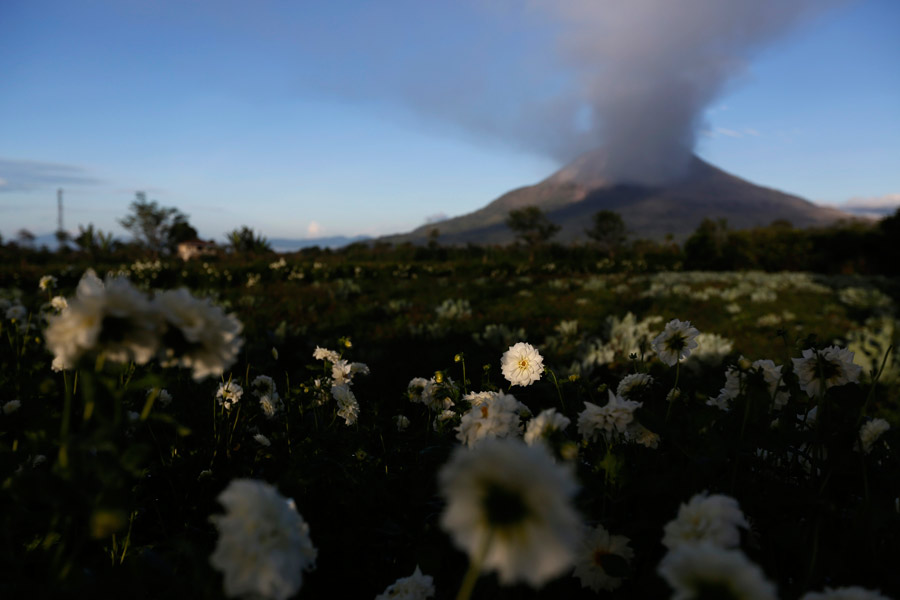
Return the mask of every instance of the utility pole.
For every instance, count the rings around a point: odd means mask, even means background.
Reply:
[[[58,224],[57,231],[60,232],[64,231],[63,222],[63,189],[59,188],[57,192],[58,206]]]

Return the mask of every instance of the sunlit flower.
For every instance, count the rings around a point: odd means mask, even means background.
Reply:
[[[692,497],[689,502],[680,506],[677,517],[665,525],[662,543],[670,550],[682,545],[702,542],[723,548],[730,548],[738,546],[740,542],[739,527],[748,528],[749,526],[736,500],[728,496],[716,494],[710,496],[703,492]]]
[[[285,600],[295,594],[301,587],[303,572],[314,568],[317,552],[309,536],[309,527],[297,510],[293,501],[281,496],[273,486],[261,481],[246,479],[235,479],[218,497],[218,501],[225,507],[226,513],[209,517],[219,531],[218,543],[210,558],[211,565],[224,574],[224,593],[229,597],[257,596],[268,599]]]
[[[581,581],[582,587],[587,587],[596,592],[603,590],[610,591],[620,587],[624,579],[624,571],[635,555],[629,544],[630,540],[626,536],[618,535],[611,535],[601,524],[595,528],[585,530],[575,561],[574,575]]]
[[[513,385],[527,386],[539,380],[543,371],[543,358],[535,348],[529,344],[520,342],[512,346],[501,356],[501,369],[505,378]]]
[[[857,444],[855,449],[859,451],[861,442],[862,451],[867,454],[870,453],[874,445],[883,434],[890,429],[890,425],[885,419],[879,418],[875,418],[861,425],[859,433],[860,440]]]
[[[144,294],[134,288],[127,279],[116,277],[101,281],[92,270],[88,270],[77,285],[76,296],[60,314],[50,316],[45,334],[47,347],[55,355],[54,366],[67,369],[74,367],[77,361],[87,352],[103,353],[107,360],[114,362],[128,362],[132,360],[138,364],[145,364],[156,353],[160,340],[160,322]]]
[[[50,306],[58,312],[60,312],[68,307],[68,303],[66,299],[62,296],[54,296],[50,301]]]
[[[568,427],[571,422],[569,418],[552,408],[546,409],[530,420],[525,431],[524,440],[528,445],[533,445],[544,440],[553,433],[559,431],[563,431]]]
[[[240,385],[233,381],[230,381],[220,384],[216,394],[219,404],[229,411],[241,398],[243,394],[243,389]]]
[[[680,545],[666,555],[658,567],[658,572],[674,590],[673,600],[695,600],[706,597],[727,598],[733,600],[777,600],[776,588],[765,576],[760,568],[748,560],[744,554],[738,550],[729,550],[707,543]]]
[[[882,595],[879,591],[871,590],[856,586],[851,587],[831,588],[826,587],[822,592],[809,592],[800,598],[800,600],[891,600],[886,596]]]
[[[57,277],[50,275],[45,275],[40,278],[39,283],[39,290],[44,291],[55,288],[57,284]]]
[[[411,576],[398,579],[397,581],[386,588],[384,592],[375,597],[375,600],[426,600],[434,596],[436,592],[433,582],[433,578],[422,573],[418,565]]]
[[[822,350],[809,349],[802,351],[802,358],[792,358],[795,373],[798,377],[801,389],[811,397],[824,393],[828,388],[858,381],[861,371],[861,367],[853,363],[854,353],[848,349],[835,346],[830,346]]]
[[[484,553],[482,566],[485,571],[497,571],[502,585],[525,581],[536,588],[571,567],[580,536],[580,520],[570,501],[577,488],[571,471],[557,463],[541,445],[529,446],[516,439],[487,439],[470,449],[459,447],[439,473],[440,489],[448,503],[441,517],[441,527],[450,534],[456,546],[466,552],[472,561]]]
[[[313,353],[313,357],[318,360],[322,360],[334,363],[338,362],[340,360],[340,356],[337,352],[323,348],[317,346]]]
[[[662,362],[672,367],[681,359],[690,356],[691,350],[699,346],[695,338],[699,335],[699,331],[691,325],[690,321],[682,321],[674,319],[667,323],[663,331],[652,341],[651,346]]]
[[[237,359],[243,340],[240,336],[243,326],[233,314],[226,315],[221,307],[215,305],[208,299],[196,298],[185,288],[158,293],[153,302],[169,325],[164,337],[164,366],[179,366],[192,369],[193,380],[198,381],[210,376],[221,376]]]
[[[488,438],[500,438],[521,435],[522,427],[520,416],[521,404],[514,396],[501,393],[489,392],[487,396],[475,400],[471,409],[462,416],[460,424],[456,429],[458,440],[470,447],[479,441]]]

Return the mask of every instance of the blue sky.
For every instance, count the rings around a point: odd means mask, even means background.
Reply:
[[[593,137],[581,120],[593,114],[578,95],[588,88],[585,76],[603,59],[584,55],[592,43],[577,45],[577,34],[595,35],[586,25],[573,31],[572,15],[507,0],[309,2],[214,0],[4,0],[0,5],[0,234],[10,240],[21,227],[40,235],[56,229],[56,188],[65,189],[65,229],[89,224],[122,235],[118,222],[139,189],[161,204],[185,211],[203,238],[222,239],[224,233],[244,224],[271,238],[393,233],[409,230],[438,215],[459,215],[479,208],[509,189],[543,180]],[[703,46],[727,70],[698,99],[695,152],[719,167],[751,181],[828,204],[869,201],[900,204],[900,3],[894,0],[861,0],[791,15],[784,24],[766,22],[759,37],[740,46]],[[644,28],[627,19],[629,40],[650,39],[657,22]],[[706,0],[683,0],[695,11]],[[603,30],[602,15],[587,25]]]

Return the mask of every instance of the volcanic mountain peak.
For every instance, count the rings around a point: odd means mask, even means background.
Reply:
[[[799,197],[756,185],[723,171],[694,155],[683,177],[666,185],[619,184],[610,180],[605,174],[607,154],[604,150],[596,150],[583,155],[536,185],[518,188],[506,193],[479,210],[435,224],[424,225],[407,234],[384,238],[385,241],[423,243],[435,228],[440,232],[439,242],[447,244],[505,244],[513,241],[514,235],[505,224],[509,211],[529,206],[537,206],[554,222],[562,227],[554,241],[565,243],[587,240],[584,230],[590,223],[593,215],[600,210],[612,210],[620,213],[633,238],[661,239],[670,234],[680,241],[689,236],[705,218],[726,219],[731,227],[737,229],[767,225],[776,220],[785,220],[797,227],[826,225],[851,216],[836,209],[816,205]]]

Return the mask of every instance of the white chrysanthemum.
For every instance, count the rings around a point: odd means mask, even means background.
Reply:
[[[782,365],[776,366],[773,360],[767,359],[763,359],[752,362],[752,367],[758,369],[762,374],[768,390],[769,394],[773,401],[775,408],[781,408],[785,406],[790,396],[788,391],[780,389],[783,377],[781,372]]]
[[[543,359],[536,348],[524,342],[520,342],[512,346],[501,356],[501,369],[505,378],[513,385],[527,386],[539,380],[543,371]]]
[[[691,350],[698,347],[696,338],[699,334],[698,330],[691,325],[690,321],[681,321],[676,318],[667,323],[663,331],[652,341],[651,346],[662,362],[672,367],[681,359],[690,356]]]
[[[563,431],[568,427],[571,422],[569,418],[552,408],[544,410],[535,417],[530,420],[527,426],[524,437],[524,441],[529,445],[544,441],[548,436],[557,431]]]
[[[801,389],[811,397],[824,393],[828,388],[858,381],[861,370],[860,366],[853,364],[854,353],[848,349],[835,346],[830,346],[822,350],[809,349],[802,351],[802,358],[792,358],[795,373],[798,377]]]
[[[351,366],[349,362],[343,359],[340,359],[332,364],[332,379],[335,385],[339,385],[350,384],[352,376],[351,373]]]
[[[68,303],[66,299],[62,296],[54,296],[50,301],[50,306],[58,312],[62,311],[68,307]]]
[[[739,527],[748,528],[749,526],[736,500],[728,496],[716,494],[711,496],[704,492],[694,495],[687,503],[680,506],[677,517],[665,525],[662,543],[671,550],[684,544],[707,543],[723,548],[737,547],[740,542]]]
[[[626,439],[650,449],[657,449],[660,441],[660,436],[637,422],[632,422],[626,430]]]
[[[313,357],[318,360],[322,360],[327,361],[332,363],[336,363],[340,360],[340,356],[337,352],[323,348],[317,346],[313,354]]]
[[[595,440],[602,434],[607,441],[611,441],[615,434],[624,434],[629,426],[633,421],[635,409],[642,407],[642,403],[622,399],[608,390],[608,402],[602,407],[589,402],[584,402],[586,408],[578,416],[578,430],[584,439]]]
[[[115,362],[135,362],[142,365],[150,360],[156,352],[160,341],[160,321],[145,296],[125,278],[107,278],[104,284],[92,270],[88,270],[77,285],[76,296],[60,314],[50,316],[45,334],[47,347],[55,355],[54,364],[62,368],[72,368],[86,352],[104,353],[107,360]]]
[[[434,431],[439,431],[444,423],[448,422],[455,418],[456,414],[453,410],[445,409],[436,415],[432,423],[432,427]]]
[[[256,442],[265,447],[271,447],[271,442],[265,435],[261,434],[257,434],[253,436],[253,437]]]
[[[726,370],[725,376],[726,376],[725,384],[716,398],[711,398],[707,400],[706,404],[710,406],[714,406],[724,411],[729,411],[731,407],[731,402],[739,396],[743,390],[744,375],[735,365],[729,365]],[[743,356],[738,359],[743,361]]]
[[[387,587],[383,593],[376,596],[375,600],[426,600],[434,596],[436,592],[433,582],[433,578],[422,573],[418,565],[411,576],[398,579],[396,582]]]
[[[870,453],[874,445],[883,434],[890,429],[890,425],[885,419],[879,418],[875,418],[863,424],[860,428],[859,434],[860,440],[857,444],[855,449],[858,450],[860,441],[862,445],[862,451],[867,454]]]
[[[270,419],[276,416],[285,407],[277,391],[275,382],[271,377],[264,375],[258,375],[251,383],[252,392],[258,398],[260,407],[265,416]]]
[[[243,326],[233,314],[226,315],[221,307],[215,305],[208,299],[195,298],[186,288],[162,292],[155,296],[154,305],[164,317],[168,324],[168,329],[164,337],[165,351],[164,366],[179,366],[192,369],[193,380],[198,381],[210,376],[220,376],[234,364],[244,340],[240,336]]]
[[[21,400],[15,399],[2,404],[2,411],[4,415],[9,415],[17,411],[21,406]]]
[[[219,385],[216,395],[219,404],[223,406],[226,410],[230,410],[241,398],[243,394],[243,389],[240,385],[233,381],[228,381]]]
[[[45,275],[40,278],[39,283],[39,289],[43,291],[55,288],[57,284],[57,278],[51,275]]]
[[[473,561],[487,548],[482,564],[484,572],[497,571],[502,585],[525,581],[536,588],[571,567],[580,536],[580,520],[570,501],[577,488],[572,472],[562,465],[558,465],[541,445],[529,446],[516,439],[487,439],[470,449],[459,447],[438,474],[442,494],[448,501],[441,518],[441,527],[450,534],[456,546],[465,551]]]
[[[809,592],[800,598],[800,600],[891,600],[886,596],[882,595],[879,591],[871,590],[856,586],[851,587],[831,588],[826,588],[821,592]]]
[[[401,415],[397,415],[393,417],[398,432],[402,432],[406,430],[409,426],[410,422],[407,416]]]
[[[20,321],[24,319],[27,314],[27,309],[23,306],[19,304],[15,304],[8,308],[5,313],[5,319],[10,320]]]
[[[637,392],[638,390],[648,388],[653,382],[653,378],[649,374],[641,373],[633,373],[623,378],[617,387],[616,391],[616,395],[626,399]]]
[[[333,385],[331,388],[331,393],[338,405],[337,415],[344,419],[346,425],[352,425],[357,421],[359,414],[359,405],[354,394],[350,389],[348,385],[344,384],[342,385]]]
[[[224,515],[214,515],[209,518],[218,529],[219,537],[216,547],[210,558],[211,565],[224,574],[224,592],[228,597],[255,596],[269,599],[284,600],[294,595],[301,588],[303,572],[314,568],[317,552],[309,536],[309,527],[297,510],[292,500],[283,498],[273,486],[257,480],[235,479],[217,498],[227,511]]]
[[[277,394],[276,384],[272,378],[266,375],[258,375],[251,383],[252,393],[258,397],[268,395]]]
[[[624,579],[623,575],[620,571],[613,575],[607,572],[613,560],[626,568],[634,557],[634,553],[629,544],[630,540],[626,536],[618,535],[611,535],[601,524],[594,528],[585,530],[575,561],[574,575],[581,581],[582,587],[586,587],[598,592],[602,590],[611,591],[620,587]]]
[[[472,408],[462,416],[460,424],[456,429],[458,440],[470,447],[474,445],[479,441],[488,438],[502,438],[520,435],[522,431],[522,426],[520,417],[521,403],[512,395],[491,392],[486,396],[479,396],[473,399]]]
[[[667,554],[659,566],[658,572],[674,590],[673,600],[693,600],[703,597],[729,598],[735,600],[777,600],[776,588],[765,576],[760,568],[748,560],[744,554],[738,550],[728,550],[706,543],[679,546]]]

